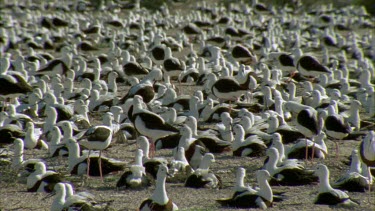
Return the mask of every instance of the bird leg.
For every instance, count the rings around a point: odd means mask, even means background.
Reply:
[[[315,140],[314,142],[312,137],[313,145],[312,152],[311,161],[313,162],[315,150],[315,143],[316,145]]]
[[[338,141],[336,140],[334,140],[336,147],[336,160],[338,160],[339,152],[339,148]]]
[[[150,145],[149,151],[149,155],[151,158],[154,157],[156,152],[154,151],[156,151],[156,147],[154,142],[153,139],[150,138],[149,141],[150,139],[150,143],[149,147]]]
[[[290,75],[286,81],[286,83],[292,82],[291,81],[298,71],[296,70],[295,70],[291,72]]]
[[[99,170],[102,183],[103,181],[102,169],[101,160],[101,149],[99,152]]]

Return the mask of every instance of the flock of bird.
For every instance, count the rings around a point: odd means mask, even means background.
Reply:
[[[266,208],[288,199],[283,192],[272,191],[272,186],[300,186],[319,183],[319,193],[314,200],[315,204],[358,206],[359,201],[350,197],[350,191],[364,192],[373,190],[374,181],[370,167],[375,167],[375,97],[374,93],[375,35],[375,20],[363,7],[349,6],[338,9],[327,4],[304,10],[303,5],[283,6],[264,5],[254,0],[249,4],[242,1],[225,7],[218,3],[200,2],[189,11],[173,12],[165,4],[154,13],[140,7],[140,0],[134,3],[110,1],[96,9],[87,1],[78,0],[71,4],[61,1],[48,1],[38,4],[30,0],[7,3],[1,6],[2,16],[0,31],[0,96],[2,100],[0,122],[1,169],[11,168],[26,180],[26,191],[31,192],[45,192],[55,194],[51,210],[98,210],[108,208],[111,202],[97,202],[91,193],[76,193],[68,175],[100,177],[103,183],[106,175],[120,172],[116,185],[116,189],[140,189],[155,186],[153,194],[139,205],[139,210],[178,210],[178,205],[169,198],[166,189],[166,182],[182,183],[188,188],[203,188],[220,189],[224,185],[222,179],[210,166],[222,153],[234,159],[238,157],[267,157],[262,168],[255,170],[257,186],[253,187],[245,184],[247,163],[243,163],[237,170],[233,195],[228,198],[217,198],[218,205],[239,208]],[[346,140],[358,140],[350,157],[348,170],[335,182],[330,182],[330,173],[324,159],[337,159],[340,154],[339,145]],[[133,144],[137,146],[134,155],[134,163],[112,159],[106,148]],[[61,164],[67,160],[67,168],[60,172],[50,170],[51,158]],[[34,153],[28,160],[23,155],[32,149],[48,152],[48,158]],[[332,153],[325,143],[330,140],[336,142],[336,153]],[[167,149],[171,157],[154,156],[160,149]],[[316,159],[319,163],[312,169],[306,168],[305,162]]]

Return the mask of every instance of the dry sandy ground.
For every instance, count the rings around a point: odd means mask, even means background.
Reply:
[[[264,158],[235,158],[228,154],[216,155],[216,161],[212,166],[212,171],[216,173],[222,178],[224,188],[219,190],[205,189],[196,189],[186,188],[180,183],[167,183],[167,191],[170,198],[183,210],[231,210],[226,208],[221,208],[214,199],[231,196],[235,177],[235,169],[240,166],[247,168],[247,175],[246,182],[252,185],[256,183],[254,172],[261,167]],[[65,179],[73,183],[76,191],[88,191],[98,197],[99,200],[107,201],[114,200],[109,206],[109,210],[133,210],[137,208],[143,200],[152,194],[154,187],[142,190],[116,190],[115,185],[121,173],[105,177],[104,183],[101,183],[100,178],[82,178],[75,176],[66,175]],[[26,183],[16,176],[16,172],[9,168],[5,168],[0,171],[1,175],[0,180],[0,210],[49,210],[53,198],[43,199],[47,194],[45,193],[30,193],[26,192]],[[318,186],[310,185],[296,187],[272,187],[274,190],[286,192],[287,200],[276,204],[272,209],[295,210],[331,210],[329,206],[314,205],[313,202],[317,194]],[[323,163],[327,165],[331,171],[331,180],[336,178],[347,170],[349,167],[341,163],[350,153],[351,148],[360,142],[354,141],[345,141],[340,143],[340,155],[337,162],[335,156],[331,156],[324,160],[316,160],[312,163],[308,162],[306,166],[310,167],[318,163]],[[117,144],[105,151],[105,154],[114,158],[124,160],[131,163],[135,148],[135,144]],[[375,206],[375,195],[373,191],[372,193],[348,193],[355,199],[361,202],[360,206],[355,210],[374,210]],[[54,169],[65,174],[66,165],[58,165],[58,160],[46,158],[49,168]],[[171,152],[166,150],[157,152],[157,156],[167,156],[171,157]],[[327,144],[331,152],[334,148],[334,144],[328,140]],[[32,152],[32,150],[27,150],[26,154],[36,153],[41,154],[44,152]],[[85,180],[84,184],[81,183]]]
[[[231,196],[235,178],[235,172],[236,168],[241,166],[247,169],[247,175],[246,182],[255,186],[255,171],[261,167],[263,162],[264,158],[240,158],[232,157],[231,154],[216,154],[216,161],[212,166],[212,171],[219,175],[223,181],[223,189],[218,190],[206,189],[197,189],[185,188],[182,183],[167,183],[167,189],[168,195],[178,206],[182,210],[232,210],[220,207],[215,201],[215,199]],[[109,210],[133,210],[137,209],[142,201],[150,196],[154,190],[154,186],[147,189],[139,190],[116,190],[115,185],[122,172],[105,177],[103,184],[99,178],[82,178],[74,176],[70,176],[66,173],[67,161],[48,158],[47,152],[35,150],[25,150],[25,157],[29,158],[33,157],[44,158],[48,164],[48,169],[53,169],[65,175],[65,180],[73,183],[76,191],[87,191],[93,194],[101,201],[112,201],[108,207]],[[49,210],[52,203],[53,198],[43,199],[47,194],[45,193],[30,193],[26,192],[26,187],[25,180],[18,177],[16,171],[7,167],[1,167],[0,172],[0,210]],[[276,203],[271,210],[332,210],[329,206],[314,205],[313,202],[318,192],[318,185],[307,185],[298,187],[271,187],[275,190],[286,192],[287,199],[282,202]],[[307,162],[306,165],[309,169],[317,163],[323,163],[327,165],[331,171],[331,180],[336,179],[350,168],[342,163],[350,154],[352,149],[360,143],[357,141],[340,141],[340,156],[336,159],[334,153],[324,160],[314,160],[314,162]],[[122,144],[114,143],[111,148],[107,149],[104,154],[110,157],[132,163],[136,146],[132,140],[128,143]],[[375,192],[370,193],[349,193],[349,195],[360,202],[360,206],[354,210],[375,210]],[[157,156],[166,156],[170,159],[172,155],[171,151],[161,150],[156,153]],[[183,94],[187,94],[199,87],[188,87],[180,88]],[[334,143],[330,141],[326,142],[330,152],[334,151]],[[127,89],[123,84],[119,84],[121,90]],[[342,208],[333,208],[339,210]],[[121,92],[121,96],[125,93]]]

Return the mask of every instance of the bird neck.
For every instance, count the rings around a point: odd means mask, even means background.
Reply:
[[[296,90],[296,86],[292,83],[291,82],[288,88],[289,88],[289,99],[293,99],[295,96]]]
[[[204,170],[209,170],[209,169],[211,162],[212,161],[203,159],[200,164],[199,167],[199,169]]]
[[[168,196],[167,195],[166,189],[165,187],[166,175],[164,175],[162,176],[157,178],[155,191],[151,197],[156,203],[162,205],[162,204],[166,204],[169,200]]]
[[[192,114],[192,116],[196,118],[197,120],[199,117],[198,104],[199,103],[194,100],[190,100],[189,104],[189,108]],[[194,130],[193,126],[192,129],[193,130]]]
[[[64,132],[64,139],[71,138],[73,137],[73,131],[71,127],[67,127],[63,132]]]
[[[68,157],[69,163],[74,164],[75,164],[76,160],[78,160],[80,156],[79,153],[79,149],[80,151],[78,143],[73,143],[75,144],[71,144],[69,148],[69,153]]]
[[[23,146],[19,147],[17,146],[15,149],[14,154],[14,158],[12,164],[12,166],[20,166],[23,162]]]
[[[324,174],[320,175],[319,178],[320,183],[319,190],[320,193],[324,192],[328,192],[332,190],[333,188],[331,186],[329,182],[329,171],[325,171]]]
[[[360,164],[362,163],[360,163],[358,155],[352,155],[352,159],[351,164],[349,171],[350,172],[355,172],[360,173],[361,171],[360,166],[361,166]]]
[[[271,119],[273,120],[269,121],[269,127],[267,128],[267,132],[270,133],[272,133],[276,131],[279,125],[278,124],[278,120],[275,118],[276,119]]]
[[[66,197],[64,198],[68,198],[74,195],[74,192],[72,186],[69,184],[65,184],[66,193]]]
[[[135,159],[135,164],[133,165],[138,165],[142,166],[143,165],[142,162],[142,154],[140,154],[136,156]]]
[[[187,134],[183,134],[179,141],[179,143],[178,147],[182,147],[186,150],[188,149],[192,142],[192,133],[185,133]]]
[[[258,181],[259,186],[260,190],[258,193],[260,196],[267,200],[271,202],[273,201],[273,193],[271,187],[268,182],[267,179],[268,178],[259,178]]]
[[[272,175],[273,175],[273,174],[277,169],[277,167],[278,157],[274,155],[270,155],[268,161],[265,165],[267,171]]]
[[[238,190],[245,187],[244,182],[245,175],[243,174],[241,174],[241,175],[237,177],[235,186],[235,190]]]
[[[239,145],[244,142],[245,134],[243,129],[238,129],[240,130],[236,131],[233,144],[235,145],[237,144]]]
[[[279,156],[278,163],[280,164],[285,158],[285,152],[283,142],[282,144],[281,142],[277,144],[277,149],[279,152]]]
[[[193,136],[197,136],[198,135],[197,132],[197,122],[193,120],[188,122],[191,123],[187,125],[192,131]]]
[[[66,201],[66,192],[64,188],[62,189],[58,192],[57,193],[52,205],[51,208],[52,211],[57,210],[62,210]]]
[[[141,148],[143,152],[143,158],[146,160],[150,159],[149,158],[149,144],[147,143],[143,145],[141,145]]]

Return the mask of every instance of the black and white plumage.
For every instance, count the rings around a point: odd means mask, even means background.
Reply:
[[[269,185],[268,181],[271,177],[268,171],[264,170],[259,170],[256,172],[257,180],[260,189],[255,190],[244,186],[243,181],[244,174],[242,168],[236,172],[241,172],[237,176],[236,181],[235,192],[231,198],[227,198],[215,200],[223,206],[229,207],[242,208],[258,208],[265,209],[269,207],[272,207],[273,203],[273,192],[270,185]]]
[[[344,117],[336,113],[333,105],[329,105],[328,108],[328,115],[325,120],[324,124],[327,135],[337,140],[341,140],[347,136],[349,135],[349,134],[352,130],[349,124],[345,121]]]
[[[139,136],[137,139],[137,143],[140,149],[142,149],[143,152],[142,163],[145,168],[145,172],[150,175],[155,179],[156,179],[159,166],[161,164],[167,165],[169,163],[168,162],[165,158],[161,157],[151,157],[150,159],[150,144],[148,139],[144,136]]]
[[[273,178],[270,182],[271,185],[276,185],[276,184],[280,185],[295,186],[310,184],[316,183],[319,178],[313,175],[314,171],[305,169],[302,165],[294,162],[287,163],[281,166],[276,166],[279,158],[279,153],[277,149],[272,147],[266,151],[266,155],[269,156],[268,162],[265,164],[264,168],[269,172]]]
[[[361,162],[359,158],[359,153],[357,149],[353,149],[351,156],[351,162],[350,169],[333,183],[331,184],[333,188],[335,188],[352,192],[364,192],[370,188],[370,179],[366,177],[361,174],[362,169],[361,168]]]
[[[143,153],[142,149],[137,149],[135,155],[135,164],[131,165],[129,170],[124,172],[118,181],[117,180],[116,187],[119,188],[123,187],[127,188],[136,189],[150,186],[151,184],[151,180],[146,175],[146,171],[142,164]]]
[[[154,99],[155,95],[154,82],[162,79],[162,72],[159,68],[155,68],[146,76],[138,83],[138,82],[133,85],[132,86],[126,95],[119,100],[119,103],[125,103],[127,99],[132,98],[136,95],[138,95],[142,97],[144,102],[148,103]]]
[[[25,132],[18,126],[13,124],[10,124],[0,127],[0,146],[1,146],[13,143],[15,139],[19,138],[24,139],[25,135]]]
[[[233,155],[236,156],[242,156],[240,157],[248,156],[250,157],[255,156],[261,156],[265,154],[265,151],[267,147],[263,141],[256,135],[254,135],[250,136],[245,139],[245,132],[243,128],[240,124],[235,124],[237,125],[233,126],[234,140],[231,146],[233,151]]]
[[[144,200],[141,204],[139,208],[140,211],[144,211],[148,210],[153,211],[162,210],[169,211],[178,210],[178,209],[177,205],[173,203],[173,202],[167,195],[165,184],[167,176],[169,173],[168,167],[165,165],[160,164],[157,174],[156,186],[153,193],[149,199]]]
[[[5,98],[12,98],[32,92],[33,89],[30,84],[28,84],[25,78],[24,79],[21,75],[15,74],[7,74],[5,75],[1,74],[0,77],[0,97]]]
[[[26,170],[20,174],[23,176],[27,176],[31,173],[35,171],[35,167],[36,163],[41,162],[43,162],[43,160],[34,158],[30,159],[24,160],[24,143],[22,139],[18,138],[14,140],[14,146],[13,144],[14,150],[13,158],[12,160],[11,167],[15,169],[22,169]]]
[[[49,147],[48,147],[47,143],[40,139],[41,131],[42,130],[38,130],[36,131],[34,127],[34,123],[30,122],[27,122],[26,125],[26,132],[24,141],[25,143],[25,147],[28,149],[39,149],[48,150]]]
[[[291,101],[288,101],[283,105],[285,110],[297,114],[296,121],[296,128],[306,137],[310,138],[318,134],[321,129],[320,121],[318,117],[317,111],[313,108],[309,106],[303,105],[299,103]]]
[[[315,57],[307,55],[303,55],[305,56],[300,57],[297,63],[297,69],[302,75],[307,76],[316,77],[320,75],[321,74],[330,74],[331,72],[328,68],[320,63]]]
[[[172,50],[168,47],[166,48],[165,49],[165,58],[163,64],[164,75],[165,74],[169,76],[169,77],[178,76],[185,70],[186,70],[186,64],[182,61],[177,58],[172,56]]]
[[[50,138],[49,149],[49,153],[51,157],[64,156],[68,156],[69,152],[67,146],[60,144],[61,143],[62,135],[60,130],[59,127],[55,126],[53,126],[50,132]]]
[[[173,159],[169,164],[170,176],[167,181],[174,182],[180,181],[182,182],[186,180],[187,176],[193,173],[194,171],[192,167],[190,165],[185,156],[185,151],[183,147],[178,147],[176,151]]]
[[[55,198],[52,203],[50,211],[74,210],[97,210],[102,208],[105,206],[96,205],[96,203],[93,199],[93,195],[90,194],[86,192],[75,194],[74,195],[73,187],[68,183],[64,183],[60,182],[54,185],[53,193],[49,196],[56,195]]]
[[[256,64],[257,60],[257,57],[252,50],[244,46],[240,45],[236,45],[232,48],[231,49],[231,56],[237,61],[242,64],[248,65],[252,65]]]
[[[352,132],[352,128],[350,126],[341,115],[337,114],[336,115],[335,109],[333,105],[329,105],[328,108],[328,115],[325,119],[324,122],[325,130],[328,136],[332,137],[335,141],[336,147],[336,155],[337,157],[339,153],[339,149],[338,140],[341,140],[346,137]]]
[[[267,129],[267,133],[271,134],[274,133],[279,133],[282,137],[283,143],[287,144],[289,143],[293,143],[300,138],[303,138],[304,136],[301,132],[294,128],[290,126],[285,123],[282,125],[280,125],[280,122],[278,116],[270,116],[267,120],[267,122],[269,126]]]
[[[370,167],[375,167],[375,132],[373,131],[369,131],[368,133],[363,139],[359,147],[360,158],[364,165],[366,165],[368,173],[367,174],[367,175],[371,175],[370,171]],[[371,185],[373,182],[373,180],[371,176],[369,179]]]
[[[48,106],[49,107],[54,107],[56,110],[57,114],[57,118],[56,122],[58,122],[71,119],[73,116],[73,109],[67,105],[61,104],[58,103],[57,100],[56,96],[52,93],[48,92],[49,93],[46,93],[43,99],[46,103],[46,110]]]
[[[83,175],[88,173],[89,176],[100,176],[100,172],[99,163],[103,163],[102,164],[102,170],[101,168],[102,175],[106,175],[112,172],[122,171],[125,167],[125,163],[121,161],[116,160],[103,157],[100,158],[101,161],[99,162],[99,156],[95,154],[96,155],[90,155],[90,161],[88,164],[88,154],[84,153],[80,157],[80,149],[79,145],[73,138],[69,138],[66,143],[68,147],[69,151],[68,162],[68,172],[73,175]]]
[[[171,125],[165,122],[163,118],[156,114],[146,109],[142,108],[143,102],[142,97],[136,95],[133,100],[133,110],[132,121],[136,129],[139,133],[155,140],[159,139],[178,132],[178,129]]]
[[[207,150],[205,145],[200,141],[194,137],[193,136],[192,131],[189,126],[185,125],[183,125],[180,129],[180,134],[181,136],[178,145],[178,147],[183,147],[185,152],[185,156],[188,162],[191,164],[191,160],[196,150],[195,146],[200,145],[198,146],[202,146],[205,150]],[[174,151],[175,154],[176,150],[176,148]]]
[[[307,145],[308,157],[309,158],[320,158],[324,159],[328,153],[327,147],[324,140],[326,137],[325,133],[321,132],[321,133],[315,136],[314,136],[312,140],[306,139],[299,139],[298,142],[286,150],[286,155],[288,158],[301,159],[305,159],[306,157],[306,147]]]
[[[96,125],[98,126],[93,126],[84,131],[81,132],[74,137],[76,137],[79,144],[90,150],[103,150],[109,147],[110,144],[112,140],[112,130],[109,126],[101,125]]]
[[[150,51],[150,56],[154,64],[158,65],[162,65],[166,56],[165,55],[165,50],[166,46],[160,43],[163,38],[160,34],[156,34],[154,37],[153,45],[151,46]]]
[[[209,168],[212,162],[215,162],[214,154],[210,153],[206,153],[203,157],[198,169],[196,169],[194,173],[189,176],[185,182],[185,187],[198,188],[220,188],[222,187],[222,183],[220,177],[219,177],[209,170]]]
[[[207,77],[207,85],[213,95],[219,99],[224,100],[233,101],[237,101],[240,97],[246,93],[247,89],[247,87],[243,87],[235,78],[229,76],[225,77],[217,78],[216,74],[210,73]]]
[[[28,176],[27,179],[27,191],[30,192],[52,192],[55,185],[55,184],[63,181],[61,175],[53,171],[47,171],[46,169],[46,165],[42,162],[37,162],[35,165],[35,171]]]
[[[332,188],[329,182],[329,169],[323,164],[318,164],[315,168],[315,174],[319,176],[319,193],[317,197],[314,202],[315,204],[334,205],[339,205],[351,207],[359,205],[359,203],[351,199],[350,196],[343,191],[336,189]]]

